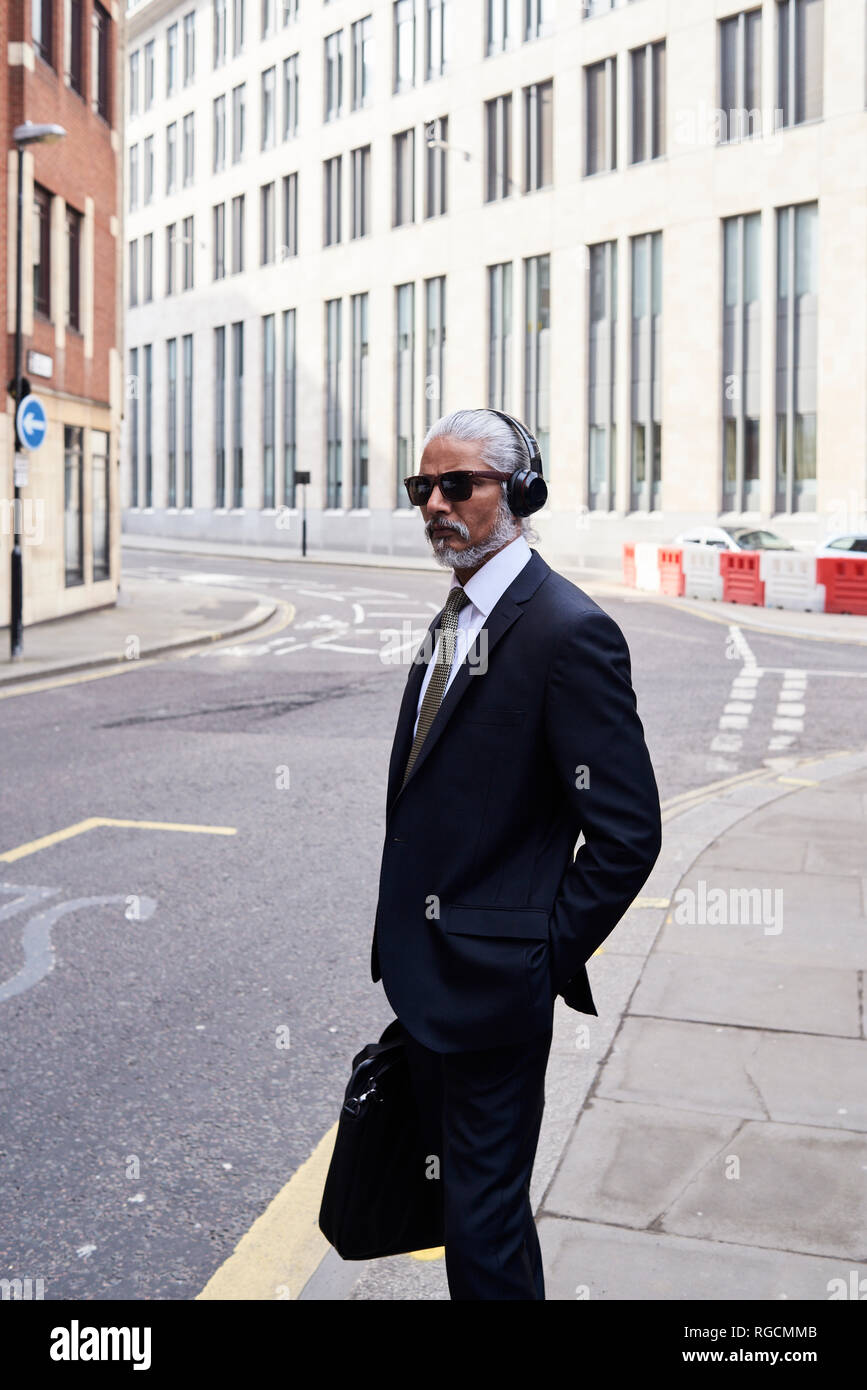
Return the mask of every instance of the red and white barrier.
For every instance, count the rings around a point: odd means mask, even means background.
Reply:
[[[867,614],[867,557],[819,558],[798,551],[725,551],[713,546],[686,545],[682,547],[645,542],[623,544],[623,580],[625,585],[649,592],[803,611]]]

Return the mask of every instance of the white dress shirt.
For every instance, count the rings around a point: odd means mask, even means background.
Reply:
[[[454,656],[446,684],[447,691],[456,672],[499,599],[531,558],[533,551],[522,534],[485,561],[463,587],[470,602],[465,604],[458,614]],[[420,691],[413,733],[414,738],[424,696],[436,662],[439,643],[439,638],[426,670]],[[457,575],[453,572],[450,590],[460,585]]]

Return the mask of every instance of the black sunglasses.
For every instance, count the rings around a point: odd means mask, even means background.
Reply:
[[[403,479],[411,503],[416,506],[426,505],[432,494],[435,485],[439,484],[443,498],[449,501],[465,501],[471,497],[474,485],[480,480],[507,481],[510,475],[504,472],[492,471],[455,470],[436,474],[421,474],[407,477]]]

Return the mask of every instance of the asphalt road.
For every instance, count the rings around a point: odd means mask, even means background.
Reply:
[[[173,825],[100,826],[2,866],[0,897],[0,1013],[5,1055],[0,1094],[0,1277],[43,1279],[46,1299],[192,1299],[335,1120],[350,1057],[393,1016],[368,970],[391,739],[408,666],[382,657],[400,632],[408,657],[443,601],[449,574],[166,555],[138,550],[127,554],[126,573],[177,578],[205,575],[289,602],[295,617],[278,631],[167,658],[121,678],[69,684],[2,703],[3,848],[9,849],[94,816]],[[637,598],[599,599],[623,629],[630,647],[640,709],[663,800],[777,758],[816,756],[865,743],[864,648],[756,633]]]

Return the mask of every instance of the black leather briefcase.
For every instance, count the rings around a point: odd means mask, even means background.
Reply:
[[[418,1123],[402,1029],[397,1018],[385,1030],[377,1043],[368,1044],[355,1056],[339,1119],[337,1136],[325,1184],[319,1216],[319,1228],[344,1260],[363,1260],[437,1247],[444,1244],[442,1178],[426,1176],[427,1165]]]

